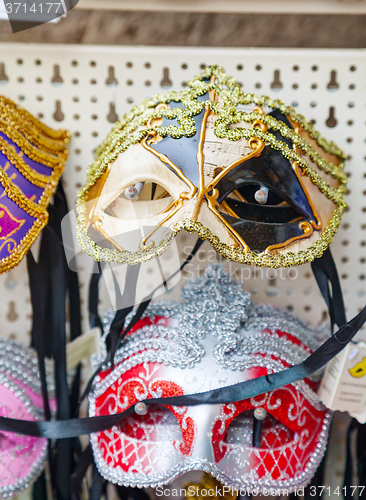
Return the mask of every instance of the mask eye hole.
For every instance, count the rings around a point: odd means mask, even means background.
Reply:
[[[182,435],[180,426],[174,414],[166,407],[159,405],[148,405],[148,413],[145,415],[139,415],[134,413],[122,421],[120,425],[120,429],[124,434],[130,438],[135,439],[140,441],[155,442],[167,441],[172,442],[176,440],[181,442],[182,438]]]
[[[296,439],[296,433],[290,429],[270,414],[268,414],[263,422],[263,426],[261,434],[260,445],[260,449],[274,449],[288,444]],[[254,410],[247,410],[233,419],[226,432],[225,439],[225,443],[233,445],[237,445],[240,444],[246,447],[252,447],[254,418]]]
[[[133,185],[127,186],[119,196],[111,202],[105,210],[108,215],[122,219],[139,219],[152,217],[166,212],[174,202],[172,195],[162,186],[151,181],[139,182]]]
[[[156,183],[149,181],[144,181],[143,186],[139,199],[142,200],[151,201],[158,200],[169,197],[170,195],[168,191],[163,187]]]
[[[240,187],[231,193],[226,199],[237,199],[248,203],[257,204],[264,204],[270,206],[276,206],[282,204],[288,204],[282,197],[277,194],[272,190],[267,188],[263,189],[264,186],[257,184],[247,184]],[[261,199],[258,194],[262,191],[266,195]]]
[[[272,189],[257,183],[245,183],[230,191],[219,199],[219,212],[226,214],[239,219],[257,221],[255,222],[276,223],[285,224],[303,220],[307,216],[299,208]]]

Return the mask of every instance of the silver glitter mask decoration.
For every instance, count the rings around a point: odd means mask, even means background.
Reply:
[[[167,484],[189,470],[207,471],[227,486],[237,489],[246,488],[253,492],[262,492],[267,488],[294,490],[307,484],[316,470],[326,447],[330,416],[315,392],[317,379],[304,380],[250,399],[229,404],[180,407],[149,405],[146,413],[143,408],[108,431],[92,434],[91,441],[96,463],[101,474],[108,480],[121,485],[143,487]],[[281,370],[304,360],[329,335],[329,329],[309,327],[290,314],[271,307],[253,304],[248,293],[243,291],[241,285],[232,281],[222,266],[214,265],[207,268],[203,276],[188,283],[182,293],[182,303],[161,303],[150,306],[115,357],[115,368],[105,367],[100,374],[90,399],[89,416],[116,414],[145,399],[197,393],[234,384]],[[254,415],[263,417],[263,428],[259,447],[253,447],[252,434]],[[105,345],[101,357],[93,359],[93,364],[101,363],[105,351]]]

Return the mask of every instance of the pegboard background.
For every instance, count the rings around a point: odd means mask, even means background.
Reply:
[[[332,247],[341,277],[349,317],[355,315],[366,302],[366,140],[365,118],[366,50],[218,49],[182,48],[112,47],[107,46],[0,44],[0,92],[16,101],[51,126],[68,128],[71,132],[70,153],[64,176],[65,187],[71,209],[77,192],[84,182],[86,168],[91,161],[94,148],[102,141],[118,117],[146,97],[170,88],[179,89],[206,64],[220,64],[243,85],[245,91],[269,95],[283,100],[313,121],[320,132],[343,148],[350,157],[345,170],[349,173],[348,209]],[[325,307],[313,278],[309,264],[290,270],[266,270],[226,263],[229,270],[243,281],[244,288],[252,293],[253,300],[290,308],[302,319],[316,325],[324,317]],[[16,268],[0,278],[0,335],[28,343],[31,324],[31,311],[25,261]],[[337,486],[342,478],[343,443],[338,433],[346,431],[343,414],[335,427],[335,437],[331,442],[332,451],[328,472],[327,484]],[[78,263],[83,303],[84,327],[87,329],[86,296],[91,270],[91,261],[80,255]],[[185,275],[198,274],[216,254],[206,243]],[[177,240],[181,256],[194,245],[195,236],[182,233]],[[178,285],[165,298],[178,298],[184,275]],[[108,294],[101,292],[101,311],[109,306]]]

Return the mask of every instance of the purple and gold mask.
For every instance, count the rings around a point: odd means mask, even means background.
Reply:
[[[47,207],[60,179],[68,153],[66,147],[69,140],[69,134],[66,130],[55,131],[46,126],[26,111],[17,107],[15,103],[4,97],[0,97],[0,273],[8,271],[19,263],[48,221]]]

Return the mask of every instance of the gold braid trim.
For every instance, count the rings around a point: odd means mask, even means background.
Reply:
[[[12,183],[4,171],[0,168],[0,182],[4,188],[6,195],[28,214],[35,219],[35,220],[32,226],[17,246],[12,247],[12,244],[16,244],[14,239],[10,238],[4,242],[8,249],[10,255],[0,260],[0,273],[6,272],[18,265],[31,246],[47,223],[49,215],[46,209],[39,206],[33,202],[32,202],[22,194],[19,188]]]
[[[47,151],[42,150],[37,148],[32,144],[10,124],[0,118],[0,131],[8,137],[16,144],[17,144],[26,155],[33,160],[41,163],[49,167],[54,168],[61,168],[65,162],[67,158],[67,148],[62,153],[52,154]]]
[[[272,117],[255,113],[228,113],[218,107],[217,103],[210,101],[199,101],[195,114],[199,113],[205,106],[209,106],[215,114],[220,115],[215,124],[214,134],[218,137],[236,141],[243,138],[247,139],[258,137],[267,142],[275,149],[281,150],[283,156],[290,160],[297,161],[322,192],[330,194],[330,199],[338,194],[331,191],[338,191],[341,195],[346,191],[342,185],[336,190],[330,187],[309,164],[283,142],[276,139],[274,135],[268,132],[264,133],[256,129],[230,128],[231,124],[237,123],[241,120],[250,121],[260,119],[282,132],[284,137],[288,137],[324,171],[338,180],[343,186],[348,181],[340,166],[338,167],[319,155],[309,143],[295,132],[290,130],[286,125]],[[108,163],[113,162],[118,154],[126,150],[128,145],[138,142],[137,137],[143,137],[153,130],[162,136],[168,135],[174,138],[179,138],[183,136],[192,136],[196,132],[193,117],[184,116],[181,108],[164,109],[157,113],[153,113],[149,118],[176,118],[180,125],[179,128],[169,125],[165,127],[158,127],[141,131],[134,137],[127,135],[137,128],[147,124],[148,117],[143,117],[117,133],[111,133],[107,142],[103,143],[105,147],[104,151],[89,168],[87,172],[88,179],[96,181],[105,170]]]
[[[35,185],[44,189],[38,204],[28,199],[21,191],[9,178],[5,172],[0,167],[0,182],[4,188],[4,194],[29,215],[35,219],[32,226],[17,246],[13,238],[6,239],[3,245],[7,245],[8,256],[0,260],[0,273],[6,272],[18,265],[47,223],[49,215],[46,208],[57,187],[58,182],[63,170],[68,153],[66,148],[70,135],[66,130],[53,130],[45,125],[25,110],[20,108],[10,99],[0,96],[0,130],[14,142],[31,159],[51,168],[50,176],[41,174],[31,168],[5,139],[0,138],[0,150],[20,173],[29,181]]]
[[[207,240],[218,253],[228,260],[244,264],[260,267],[276,268],[297,266],[314,260],[320,257],[330,244],[338,229],[345,207],[341,206],[334,211],[333,216],[321,236],[311,245],[307,249],[296,252],[289,252],[273,256],[268,254],[260,254],[250,251],[245,253],[242,249],[230,246],[224,243],[207,228],[200,223],[186,218],[174,225],[170,234],[158,244],[144,251],[131,252],[127,250],[121,252],[114,248],[102,248],[91,239],[86,229],[85,211],[83,205],[78,202],[77,207],[78,214],[77,223],[77,237],[82,250],[97,261],[103,261],[107,263],[114,262],[120,264],[128,263],[130,265],[147,262],[153,258],[159,257],[169,246],[174,236],[185,230],[191,233],[196,233],[200,239]]]
[[[34,145],[43,150],[56,155],[58,151],[65,154],[65,148],[69,139],[59,140],[50,138],[23,118],[22,116],[16,113],[9,112],[7,108],[0,108],[0,114],[1,118],[15,128]]]
[[[0,150],[17,169],[23,176],[35,185],[39,187],[45,187],[49,183],[52,178],[52,176],[41,174],[34,170],[17,154],[12,146],[0,136]]]
[[[63,129],[57,130],[51,128],[47,126],[26,110],[20,107],[14,102],[10,99],[4,96],[0,96],[0,107],[7,109],[9,113],[13,113],[19,116],[24,120],[25,120],[40,132],[46,135],[55,140],[63,141],[63,142],[67,143],[70,137],[69,131]]]
[[[337,188],[332,188],[311,166],[292,149],[290,149],[283,141],[278,141],[274,135],[268,132],[263,132],[257,129],[252,128],[246,129],[241,129],[235,128],[225,136],[232,140],[237,140],[236,137],[244,138],[248,140],[257,137],[267,143],[274,149],[279,150],[286,159],[296,161],[303,170],[303,171],[319,189],[322,192],[331,200],[338,205],[344,204],[345,184],[347,180],[346,176],[342,177],[343,184],[342,184]],[[217,136],[222,137],[219,125],[215,131]]]
[[[301,149],[304,154],[308,156],[314,163],[318,165],[321,170],[337,179],[342,183],[347,183],[347,175],[342,171],[343,163],[338,166],[334,164],[325,158],[322,157],[314,148],[314,147],[292,129],[291,129],[281,121],[277,120],[271,116],[252,112],[254,113],[238,113],[238,121],[253,122],[259,120],[266,124],[270,128],[276,131],[279,131],[283,137],[289,139],[297,146]]]
[[[36,218],[40,216],[46,212],[45,208],[35,203],[29,199],[21,192],[20,188],[13,183],[9,178],[5,172],[0,167],[0,182],[4,189],[8,197],[18,205],[22,209],[28,214]],[[1,196],[0,201],[1,203]]]
[[[319,132],[315,130],[313,125],[304,118],[301,114],[297,114],[292,106],[287,106],[280,100],[274,100],[266,96],[258,96],[252,93],[244,93],[234,78],[226,75],[223,69],[217,66],[209,66],[200,74],[189,81],[188,85],[192,89],[178,92],[170,91],[164,94],[157,94],[151,98],[146,99],[139,105],[135,106],[116,123],[108,136],[96,150],[96,158],[100,155],[110,141],[111,137],[117,134],[122,130],[137,117],[141,116],[147,109],[156,107],[160,103],[168,103],[172,101],[182,102],[190,109],[192,100],[205,93],[212,90],[222,97],[225,105],[230,106],[235,112],[237,104],[249,104],[253,103],[260,106],[266,105],[283,113],[290,116],[292,120],[301,125],[319,145],[325,152],[333,154],[344,161],[347,157],[341,149],[337,147],[334,143],[323,138]],[[219,83],[211,83],[203,81],[204,78],[209,80],[211,76],[215,76]],[[229,89],[223,89],[224,84]]]
[[[77,200],[77,208],[78,214],[77,223],[77,235],[79,243],[83,251],[97,261],[103,261],[108,263],[115,262],[121,264],[127,263],[130,265],[147,262],[156,257],[160,256],[170,245],[174,237],[174,233],[173,231],[167,236],[157,245],[150,247],[145,250],[140,250],[136,252],[131,252],[127,250],[120,251],[114,248],[105,248],[101,247],[91,239],[86,228],[85,209],[85,205]]]
[[[347,157],[341,149],[332,142],[323,138],[319,132],[315,130],[313,125],[305,119],[303,115],[296,113],[292,106],[287,106],[280,100],[271,98],[267,96],[258,96],[252,93],[243,93],[235,78],[227,76],[222,68],[215,65],[204,68],[202,73],[188,82],[188,85],[192,87],[199,87],[204,84],[203,79],[211,78],[211,76],[216,76],[219,84],[226,85],[231,93],[235,95],[236,104],[248,104],[253,103],[260,106],[266,105],[274,109],[279,110],[282,114],[289,115],[293,120],[301,125],[319,145],[327,152],[333,154],[344,161]]]
[[[331,200],[339,206],[344,204],[344,195],[346,191],[345,185],[347,181],[346,177],[340,169],[328,162],[327,172],[341,182],[339,188],[332,188],[315,170],[306,160],[300,157],[294,150],[289,148],[284,142],[278,141],[274,135],[268,132],[261,132],[260,130],[252,128],[236,128],[227,130],[226,125],[219,122],[215,127],[214,131],[216,136],[234,141],[244,138],[248,140],[255,137],[259,138],[269,145],[274,149],[279,150],[286,159],[298,162],[303,171],[321,191]],[[87,183],[79,193],[80,197],[84,197],[90,189],[106,170],[107,166],[115,160],[119,154],[127,150],[130,145],[140,142],[145,136],[154,131],[161,136],[168,135],[178,139],[181,135],[174,126],[168,125],[169,126],[142,130],[136,134],[128,137],[122,142],[122,137],[113,144],[113,149],[109,152],[107,147],[105,154],[97,159],[89,168],[87,174]],[[209,105],[209,101],[199,101],[203,105]]]

